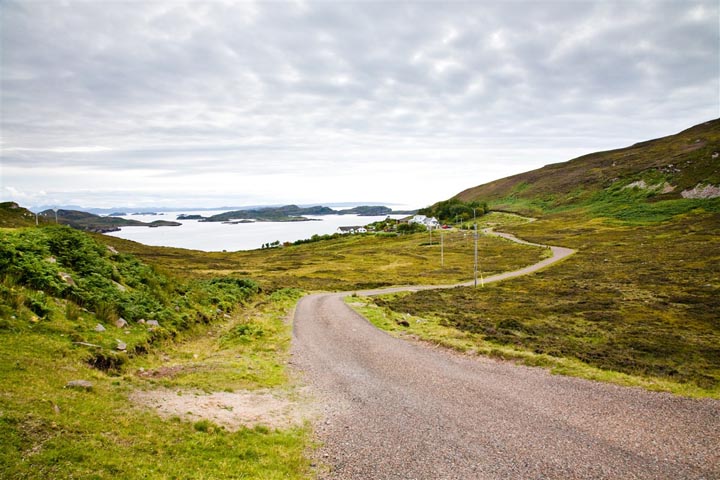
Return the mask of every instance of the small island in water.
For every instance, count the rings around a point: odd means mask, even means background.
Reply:
[[[177,220],[197,220],[203,222],[220,222],[232,224],[254,222],[287,222],[312,221],[318,219],[307,218],[307,216],[342,215],[351,214],[363,216],[375,216],[397,214],[411,214],[415,211],[395,211],[385,206],[361,206],[340,210],[335,210],[329,207],[321,206],[300,207],[296,205],[288,205],[279,207],[266,207],[251,209],[229,211],[207,217],[199,215],[178,215]]]

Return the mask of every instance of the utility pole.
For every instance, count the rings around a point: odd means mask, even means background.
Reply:
[[[478,237],[477,224],[475,208],[473,208],[474,226],[474,231],[475,229],[474,236],[474,286],[476,289],[477,285],[478,261]]]
[[[440,233],[440,237],[441,243],[440,241],[441,247],[441,267],[444,267],[444,237],[442,229]]]

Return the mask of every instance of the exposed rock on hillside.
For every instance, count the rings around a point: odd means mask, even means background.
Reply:
[[[682,191],[681,194],[683,198],[694,199],[707,199],[720,197],[720,186],[716,186],[711,184],[705,185],[698,184],[694,188]]]

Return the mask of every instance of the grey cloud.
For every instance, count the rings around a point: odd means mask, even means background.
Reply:
[[[16,166],[61,165],[118,169],[120,164],[148,170],[173,167],[175,171],[288,169],[306,168],[314,154],[329,166],[332,157],[343,158],[348,146],[370,152],[401,145],[409,151],[461,148],[577,146],[582,143],[587,149],[668,134],[718,114],[718,5],[712,1],[630,1],[581,2],[535,1],[487,2],[308,2],[304,4],[273,2],[4,2],[1,52],[3,163]],[[53,152],[57,147],[106,146],[110,152],[75,154]]]

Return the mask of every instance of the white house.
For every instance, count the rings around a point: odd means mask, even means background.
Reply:
[[[434,228],[438,228],[440,225],[437,219],[433,217],[428,218],[424,215],[416,215],[407,222],[410,224],[416,223],[423,224],[426,228],[430,229]]]

